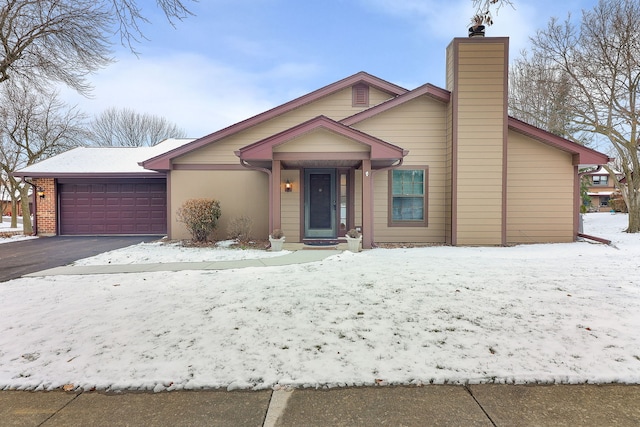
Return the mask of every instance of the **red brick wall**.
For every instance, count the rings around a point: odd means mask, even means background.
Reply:
[[[35,178],[33,181],[36,186],[36,189],[42,188],[44,191],[44,198],[40,198],[36,193],[37,217],[37,234],[46,236],[49,235],[57,235],[56,199],[57,201],[55,178]]]

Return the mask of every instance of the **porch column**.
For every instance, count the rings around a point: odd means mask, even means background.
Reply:
[[[371,169],[371,159],[365,159],[362,163],[362,210],[363,222],[362,226],[363,228],[362,232],[363,236],[362,241],[362,245],[363,249],[371,249],[373,245],[373,212],[372,187],[373,175]]]
[[[272,160],[272,169],[271,196],[272,198],[271,203],[272,211],[270,214],[272,218],[273,229],[281,229],[281,162],[278,160]],[[274,230],[269,230],[270,233]]]

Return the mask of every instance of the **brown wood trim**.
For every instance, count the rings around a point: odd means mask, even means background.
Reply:
[[[235,134],[322,98],[358,83],[364,83],[395,96],[408,92],[408,90],[389,82],[364,72],[360,72],[333,83],[269,110],[206,136],[173,150],[144,161],[142,165],[145,169],[160,170],[168,170],[171,166],[171,160],[214,142]]]
[[[367,159],[368,160],[363,160],[362,167],[362,210],[363,220],[362,229],[363,239],[362,241],[363,249],[371,249],[373,245],[373,187],[372,183],[373,179],[373,172],[371,168],[371,161]]]
[[[273,148],[284,143],[315,130],[322,129],[339,135],[352,140],[369,147],[370,151],[370,155],[372,159],[398,159],[405,156],[409,153],[402,148],[359,130],[350,127],[322,115],[320,115],[283,131],[241,148],[236,154],[243,160],[269,160],[273,158]]]
[[[459,46],[461,39],[455,38],[451,46],[453,58],[453,69],[451,73],[453,80],[450,84],[451,96],[451,130],[452,134],[451,145],[451,227],[450,245],[457,246],[457,217],[458,205],[457,201],[458,193],[457,189],[458,181],[458,118],[459,98],[458,91],[454,89],[459,86],[459,75],[458,71],[459,67]]]
[[[502,165],[502,191],[501,236],[501,246],[507,246],[507,229],[508,211],[507,207],[508,199],[507,195],[508,179],[508,92],[509,70],[509,40],[507,37],[504,42],[503,89],[503,142]]]
[[[126,173],[108,172],[110,173],[76,173],[54,172],[15,173],[13,175],[17,177],[28,178],[43,178],[66,179],[73,179],[75,178],[80,180],[97,179],[134,179],[138,178],[145,179],[164,179],[167,173],[161,172],[147,171],[138,173],[134,172]]]
[[[389,170],[387,174],[388,187],[387,196],[387,210],[388,214],[387,221],[387,227],[391,228],[406,227],[428,227],[429,207],[429,167],[427,166],[414,165],[408,166],[403,165]],[[424,217],[423,221],[416,221],[406,222],[398,221],[394,222],[392,218],[393,210],[393,198],[392,175],[394,170],[424,170],[424,198],[423,205]]]
[[[167,235],[169,239],[172,239],[172,221],[173,218],[172,213],[172,202],[171,204],[172,196],[172,186],[171,173],[167,173],[166,188],[167,194],[166,198],[167,218]]]
[[[172,170],[185,170],[200,171],[223,170],[246,170],[246,168],[239,164],[172,164]]]
[[[299,203],[300,205],[299,210],[300,220],[299,224],[300,228],[299,232],[300,240],[304,239],[305,235],[305,203],[306,187],[306,183],[304,169],[299,169],[299,180],[300,184],[299,199]]]
[[[607,239],[589,235],[582,233],[578,233],[577,236],[580,237],[587,239],[592,240],[609,245],[613,242],[612,241]]]
[[[272,163],[272,201],[273,229],[282,229],[282,216],[281,212],[282,208],[281,203],[281,193],[283,190],[281,184],[281,162],[275,159]],[[274,230],[270,230],[271,233]]]
[[[425,95],[429,96],[441,102],[449,103],[451,95],[451,92],[428,83],[411,91],[396,97],[363,111],[341,120],[340,122],[349,126],[362,121],[414,99],[420,96]]]
[[[370,158],[370,152],[364,152],[283,152],[273,153],[273,159],[283,161],[312,160],[330,161],[331,160],[362,160]]]
[[[610,159],[607,155],[587,147],[581,145],[521,121],[509,116],[508,121],[509,129],[530,137],[551,146],[574,155],[574,165],[583,164],[607,164]]]

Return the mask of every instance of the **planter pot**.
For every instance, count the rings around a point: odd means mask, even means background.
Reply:
[[[271,246],[271,251],[281,251],[283,247],[283,245],[285,241],[285,237],[283,237],[279,239],[275,239],[270,236],[269,235],[269,239]]]
[[[348,250],[352,252],[359,252],[360,250],[360,243],[361,245],[362,236],[356,237],[358,238],[354,238],[347,236],[345,236],[346,240],[347,240]]]

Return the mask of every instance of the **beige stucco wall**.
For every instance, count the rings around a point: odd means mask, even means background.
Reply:
[[[408,150],[409,154],[405,157],[403,167],[428,168],[427,211],[428,227],[388,227],[389,196],[388,191],[388,171],[374,173],[374,237],[376,242],[398,242],[441,243],[445,241],[447,197],[446,179],[447,175],[446,167],[447,109],[446,105],[427,96],[422,96],[353,126],[358,129]],[[361,199],[360,186],[356,186],[356,200]]]
[[[542,143],[511,131],[509,135],[508,156],[507,219],[507,240],[509,244],[522,243],[557,242],[570,242],[574,240],[574,203],[576,196],[574,188],[575,178],[575,168],[572,164],[572,156]]]
[[[170,221],[170,239],[187,239],[191,237],[183,224],[177,221],[175,211],[187,200],[193,198],[213,198],[220,201],[222,213],[218,227],[215,233],[215,240],[226,239],[229,221],[240,216],[247,216],[253,219],[252,236],[256,238],[266,239],[268,235],[268,178],[266,173],[248,170],[228,171],[195,171],[173,170],[168,177]]]

